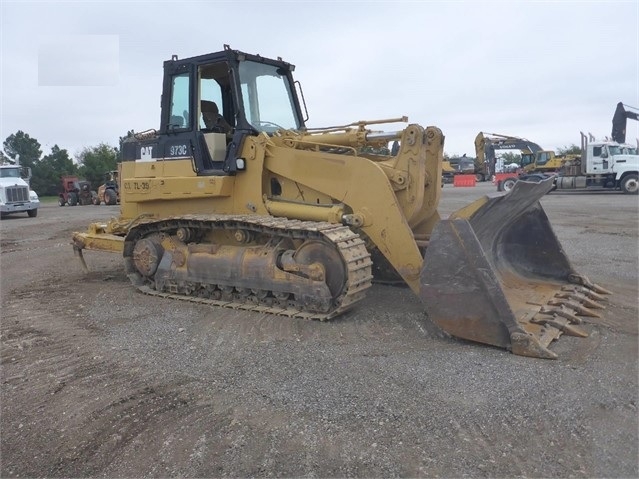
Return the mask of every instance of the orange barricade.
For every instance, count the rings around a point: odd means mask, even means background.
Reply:
[[[476,179],[475,175],[455,175],[453,183],[455,187],[472,187],[476,186]]]

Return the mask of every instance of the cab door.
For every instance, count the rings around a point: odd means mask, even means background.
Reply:
[[[610,165],[607,148],[603,145],[592,145],[592,152],[589,156],[588,167],[588,173],[598,174],[607,173],[610,171]]]

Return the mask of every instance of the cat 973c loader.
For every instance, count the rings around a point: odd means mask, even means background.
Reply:
[[[374,125],[407,122],[406,118],[359,122],[320,129],[306,128],[307,113],[299,85],[292,78],[293,64],[233,50],[227,46],[220,52],[165,62],[160,128],[131,135],[122,145],[120,216],[106,223],[92,223],[86,232],[73,234],[73,245],[85,268],[83,249],[122,253],[125,271],[134,285],[143,293],[219,306],[327,321],[362,302],[375,276],[400,278],[422,299],[429,319],[454,336],[504,348],[521,355],[555,359],[547,345],[563,333],[586,336],[577,325],[581,315],[595,316],[605,291],[574,270],[557,239],[538,200],[552,187],[552,182],[518,183],[509,194],[484,197],[442,221],[439,216],[444,136],[437,127],[411,124],[392,132],[372,130]],[[397,140],[401,146],[395,156],[366,153]]]

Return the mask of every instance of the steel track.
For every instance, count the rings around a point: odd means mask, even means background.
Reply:
[[[223,307],[307,319],[326,320],[342,314],[364,298],[366,290],[372,285],[372,262],[363,240],[346,226],[324,222],[292,220],[268,216],[200,215],[189,215],[158,220],[143,221],[131,229],[125,240],[124,253],[126,269],[131,281],[138,290],[149,295]],[[187,228],[198,231],[207,232],[221,229],[228,230],[243,230],[269,237],[288,238],[297,240],[318,239],[333,244],[339,253],[346,268],[346,282],[341,294],[334,300],[333,305],[327,313],[320,313],[304,310],[304,306],[292,301],[281,301],[271,297],[261,299],[251,294],[247,295],[236,292],[229,297],[218,299],[202,296],[202,287],[215,285],[197,284],[192,293],[156,291],[154,283],[138,273],[133,263],[132,253],[136,240],[155,233],[173,233],[179,228]]]

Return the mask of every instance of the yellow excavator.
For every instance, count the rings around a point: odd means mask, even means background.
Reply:
[[[521,153],[521,164],[524,174],[539,173],[551,173],[556,172],[565,164],[567,160],[573,160],[579,157],[579,155],[557,155],[553,150],[544,150],[536,143],[526,139],[514,136],[491,133],[479,132],[475,139],[475,145],[477,160],[483,164],[494,173],[496,160],[495,151],[500,149],[513,150],[519,150]]]
[[[493,133],[486,133],[482,131],[478,133],[474,141],[475,149],[475,158],[466,158],[466,154],[462,157],[443,161],[443,174],[451,178],[455,174],[468,174],[475,175],[477,182],[488,181],[496,172],[496,156],[495,151],[500,149],[513,150],[521,150],[523,170],[527,173],[535,171],[546,171],[546,163],[554,157],[554,152],[544,151],[535,143],[523,138]],[[553,168],[558,169],[560,165],[554,168],[554,161],[550,161]],[[535,168],[539,165],[539,169]]]
[[[493,175],[496,171],[496,150],[517,150],[521,152],[522,158],[522,166],[526,172],[530,172],[531,166],[536,164],[536,159],[540,158],[541,161],[549,159],[548,153],[555,153],[544,150],[537,144],[527,139],[514,136],[493,133],[479,132],[475,139],[475,148],[477,160],[486,166],[486,167]]]
[[[547,346],[561,334],[587,335],[578,325],[582,315],[596,316],[606,291],[573,270],[538,200],[552,187],[552,182],[518,183],[509,194],[486,196],[442,221],[436,209],[440,198],[444,137],[438,127],[409,124],[392,131],[377,130],[380,124],[408,123],[406,118],[363,121],[323,128],[310,128],[300,85],[293,78],[293,64],[235,50],[226,45],[222,51],[184,59],[173,58],[165,62],[160,127],[131,135],[121,144],[120,183],[120,216],[73,234],[72,243],[85,268],[84,249],[122,253],[125,271],[136,289],[147,294],[223,307],[320,320],[333,318],[363,302],[375,276],[396,275],[422,299],[429,319],[456,337],[505,348],[516,354],[542,358],[558,357]],[[394,155],[372,153],[397,140],[400,148]],[[203,109],[203,102],[214,102],[216,107]]]
[[[552,150],[544,150],[536,143],[526,139],[514,136],[491,133],[479,132],[475,139],[475,148],[478,162],[485,165],[485,168],[495,174],[499,191],[510,191],[516,182],[523,178],[537,181],[542,178],[547,178],[557,173],[568,160],[578,159],[580,155],[571,154],[563,155],[556,155]],[[521,154],[521,168],[520,172],[496,173],[496,150],[519,150]]]

